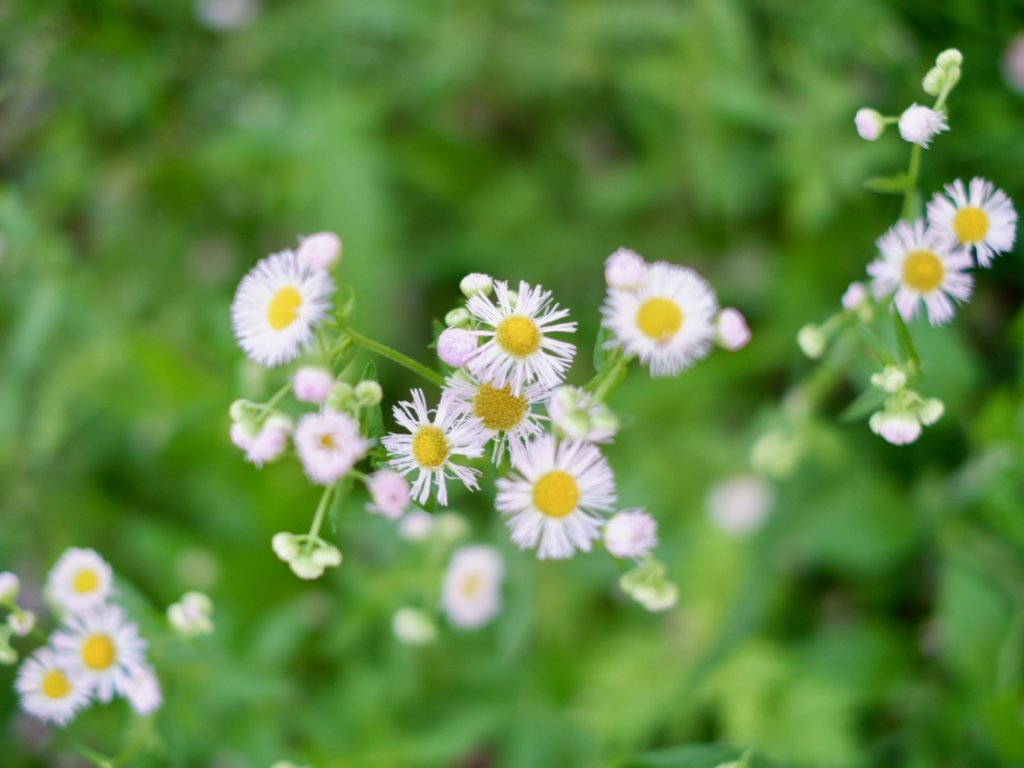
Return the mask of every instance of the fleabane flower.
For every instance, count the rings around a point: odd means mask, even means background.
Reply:
[[[441,600],[442,607],[449,620],[454,626],[465,629],[473,629],[484,625],[496,616],[502,606],[500,589],[504,568],[501,556],[493,547],[482,545],[471,545],[455,550],[444,577]]]
[[[15,687],[19,694],[22,709],[35,718],[61,726],[66,724],[90,701],[90,686],[85,676],[67,664],[61,662],[52,648],[42,647],[24,661],[18,671]]]
[[[611,467],[595,445],[579,442],[559,442],[552,436],[546,435],[530,443],[519,457],[513,457],[513,474],[497,481],[498,490],[495,507],[506,516],[513,542],[523,549],[537,547],[538,559],[563,559],[571,557],[576,549],[589,553],[593,540],[599,538],[604,513],[612,510],[616,498],[614,478]]]
[[[349,472],[358,460],[364,456],[372,442],[360,435],[359,424],[349,415],[329,410],[307,414],[300,419],[294,434],[294,444],[307,477],[314,483],[325,486],[331,485]]]
[[[644,259],[632,250],[620,247],[605,260],[605,277],[607,286],[611,289],[624,290],[635,290],[640,288],[644,283],[648,265]]]
[[[230,309],[236,340],[249,358],[264,366],[274,367],[295,359],[313,339],[313,331],[331,312],[335,284],[327,271],[302,267],[294,251],[287,250],[264,258],[241,280]]]
[[[292,386],[294,394],[297,400],[317,404],[324,404],[334,384],[334,377],[328,369],[314,366],[303,366],[296,371],[292,378]]]
[[[710,285],[692,269],[658,261],[648,267],[643,285],[635,291],[610,290],[602,311],[604,324],[614,335],[608,347],[621,346],[628,354],[637,356],[643,364],[649,367],[652,376],[674,376],[709,353],[716,336],[717,297]]]
[[[233,443],[245,452],[246,460],[258,467],[276,460],[283,454],[287,447],[287,440],[293,428],[291,420],[282,414],[273,414],[259,427],[248,421],[239,421],[232,424],[230,435]]]
[[[137,625],[129,622],[123,609],[115,605],[99,605],[85,612],[71,616],[62,628],[51,636],[51,641],[60,662],[84,678],[100,702],[109,702],[115,694],[126,696],[132,676],[145,662],[146,642],[140,637]]]
[[[642,508],[619,511],[609,519],[604,530],[604,543],[610,554],[616,557],[625,558],[645,557],[658,545],[657,524],[653,517]]]
[[[478,338],[476,334],[463,328],[449,327],[440,334],[437,343],[437,350],[438,356],[444,363],[455,368],[460,368],[466,365],[477,351],[478,343]]]
[[[945,194],[937,193],[927,205],[928,222],[932,228],[974,251],[979,267],[989,267],[994,256],[1012,250],[1014,244],[1018,217],[1012,202],[1007,195],[985,179],[974,177],[966,188],[960,179],[945,187]]]
[[[884,119],[881,114],[875,110],[868,108],[860,108],[856,114],[854,120],[857,131],[861,138],[870,141],[874,141],[878,139],[884,131],[885,125]]]
[[[94,607],[103,603],[112,592],[112,570],[108,563],[96,552],[90,549],[70,548],[63,553],[49,574],[46,587],[47,594],[64,610],[70,613],[77,613]]]
[[[422,389],[413,389],[411,401],[399,402],[393,409],[394,419],[410,434],[392,433],[384,437],[382,443],[389,453],[389,464],[401,475],[416,473],[411,496],[423,505],[429,497],[432,483],[436,488],[437,501],[443,506],[447,505],[447,481],[450,475],[454,476],[470,490],[477,490],[480,471],[452,461],[457,457],[467,459],[478,458],[482,453],[487,437],[478,424],[471,421],[453,406],[450,395],[443,394],[436,409],[428,410]]]
[[[876,242],[882,257],[868,265],[867,272],[873,279],[872,288],[876,297],[882,298],[894,293],[895,306],[905,320],[910,321],[917,315],[919,302],[923,300],[926,307],[929,321],[933,325],[941,325],[951,320],[955,312],[953,301],[963,302],[968,300],[972,294],[973,279],[967,271],[972,265],[972,260],[966,252],[952,248],[950,240],[937,231],[926,227],[922,220],[911,223],[898,222]]]
[[[514,456],[521,452],[529,440],[543,433],[542,418],[534,412],[533,406],[546,400],[548,391],[541,385],[536,383],[524,386],[520,394],[513,393],[511,384],[499,386],[479,381],[469,375],[457,373],[447,378],[444,391],[449,397],[453,409],[463,418],[476,425],[485,436],[494,442],[492,462],[500,465],[507,444]]]
[[[467,309],[482,327],[472,333],[485,340],[466,364],[477,379],[488,382],[497,387],[511,386],[513,393],[520,394],[528,383],[537,382],[549,389],[561,383],[575,356],[576,348],[571,343],[553,338],[552,334],[576,332],[576,322],[562,322],[568,315],[568,310],[562,309],[552,301],[550,292],[539,286],[532,287],[525,282],[519,282],[518,292],[512,292],[507,282],[495,282],[495,297],[478,294],[472,296],[467,303]]]
[[[340,260],[342,252],[342,241],[336,233],[325,231],[313,234],[301,239],[297,252],[297,259],[300,266],[310,270],[329,270]]]
[[[387,469],[381,469],[369,476],[366,484],[371,497],[371,502],[365,506],[368,511],[380,515],[390,520],[396,520],[400,518],[409,506],[410,494],[410,487],[405,478],[397,472]]]
[[[898,126],[901,136],[905,141],[916,144],[927,149],[932,138],[939,133],[948,129],[945,114],[917,104],[914,104],[903,112],[899,119]]]

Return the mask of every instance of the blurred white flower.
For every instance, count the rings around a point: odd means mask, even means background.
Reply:
[[[334,384],[334,376],[325,368],[310,366],[303,366],[292,376],[292,386],[294,394],[297,400],[317,404],[324,404]]]
[[[874,141],[878,139],[884,131],[885,125],[882,115],[874,109],[862,108],[857,111],[855,118],[855,123],[857,131],[861,138],[870,141]]]
[[[869,299],[869,295],[866,287],[863,283],[855,281],[849,285],[842,298],[842,305],[845,310],[850,311],[856,311],[862,307]]]
[[[153,669],[147,665],[142,665],[131,674],[126,685],[125,695],[129,703],[135,712],[142,715],[147,715],[156,711],[161,705],[163,700],[160,685]]]
[[[398,520],[409,506],[410,486],[402,475],[389,469],[381,469],[369,476],[367,483],[367,488],[372,500],[366,507],[367,511],[380,515],[390,520]]]
[[[49,574],[45,592],[65,611],[76,613],[90,609],[102,604],[112,592],[112,570],[108,563],[93,549],[70,548],[63,553]]]
[[[12,572],[5,571],[0,573],[0,603],[13,603],[17,600],[20,588],[20,579]]]
[[[642,508],[621,511],[612,516],[607,523],[604,530],[604,542],[607,549],[613,556],[622,558],[633,557],[644,557],[658,545],[657,524],[653,517]]]
[[[1024,31],[1014,36],[1008,44],[1003,54],[1002,69],[1004,78],[1009,87],[1020,93],[1024,93]]]
[[[32,611],[24,610],[20,610],[12,613],[8,616],[7,623],[14,635],[24,637],[30,634],[35,627],[36,623],[36,616]]]
[[[204,25],[212,29],[220,31],[227,31],[245,26],[252,22],[257,14],[259,7],[257,0],[196,0],[195,11],[197,19]]]
[[[402,644],[415,646],[426,645],[434,642],[437,638],[437,629],[432,619],[424,611],[409,607],[403,607],[394,614],[392,622],[392,629],[395,636]]]
[[[928,147],[932,138],[939,133],[948,129],[944,113],[935,111],[923,106],[914,104],[903,112],[899,120],[899,130],[902,137],[905,141],[916,144],[924,148]]]
[[[475,545],[460,548],[453,554],[444,578],[441,601],[442,607],[450,622],[455,626],[465,629],[477,628],[487,623],[499,612],[501,605],[500,586],[504,571],[503,561],[497,550],[489,546]]]
[[[168,607],[167,612],[167,617],[170,624],[179,634],[188,637],[211,634],[214,630],[214,625],[212,620],[213,606],[212,601],[205,593],[191,591],[184,594],[178,602]]]
[[[610,289],[630,291],[638,290],[644,283],[648,266],[644,259],[632,250],[620,247],[605,260],[605,277],[607,285]]]
[[[360,434],[359,424],[349,415],[328,410],[320,412],[307,414],[300,419],[294,435],[294,443],[307,477],[317,485],[330,486],[348,473],[359,459],[364,456],[371,443]]]
[[[342,253],[342,242],[338,235],[332,232],[319,232],[302,239],[297,250],[297,258],[300,265],[306,269],[326,271],[331,269],[340,260]]]
[[[399,534],[404,540],[416,542],[426,539],[434,530],[435,522],[433,516],[423,510],[413,509],[404,516],[399,524]]]
[[[707,509],[710,519],[716,528],[730,535],[737,536],[745,535],[757,530],[763,525],[774,503],[774,494],[771,484],[756,475],[741,475],[727,480],[713,487],[707,497]]]
[[[751,339],[751,332],[744,316],[736,308],[723,308],[715,320],[715,331],[717,344],[728,351],[737,351],[747,345]]]
[[[607,443],[613,439],[619,428],[619,422],[614,413],[603,403],[594,401],[590,393],[578,387],[561,386],[552,393],[547,403],[547,410],[553,425],[569,439],[597,443]]]
[[[980,177],[974,177],[966,188],[962,181],[958,179],[945,187],[944,194],[938,192],[927,205],[927,214],[930,227],[974,252],[979,266],[989,267],[994,256],[1013,250],[1018,216],[1009,197],[990,182]]]
[[[52,648],[44,646],[23,662],[18,671],[15,687],[19,694],[22,709],[35,718],[61,726],[65,726],[90,700],[90,683],[83,674],[60,660]]]
[[[920,421],[916,415],[908,411],[880,411],[873,414],[869,420],[869,428],[888,442],[895,445],[905,445],[915,442],[919,437],[922,430]]]

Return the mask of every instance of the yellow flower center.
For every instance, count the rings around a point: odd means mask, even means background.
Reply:
[[[565,517],[575,510],[580,496],[579,488],[574,477],[565,471],[559,470],[552,470],[541,477],[534,486],[533,493],[533,502],[539,511],[550,517],[559,518]]]
[[[919,293],[926,294],[935,290],[942,284],[945,273],[945,269],[940,258],[931,250],[917,250],[909,253],[906,257],[903,264],[903,283]]]
[[[75,592],[79,594],[91,593],[99,588],[100,582],[99,574],[93,569],[89,568],[84,568],[76,574],[72,585]]]
[[[435,469],[443,465],[449,454],[449,446],[447,438],[441,429],[430,425],[421,427],[414,436],[412,442],[412,451],[415,459],[421,466],[430,469]]]
[[[968,206],[958,210],[954,220],[954,229],[960,242],[965,243],[978,243],[984,240],[989,228],[989,218],[985,211],[978,207]]]
[[[497,326],[496,333],[497,342],[504,351],[516,358],[526,358],[538,351],[541,345],[542,335],[536,323],[530,318],[523,315],[515,314],[505,319]]]
[[[324,448],[329,449],[333,449],[337,447],[336,443],[332,434],[326,433],[319,438],[320,445]]]
[[[276,332],[288,327],[297,319],[299,310],[303,303],[303,298],[299,291],[293,286],[287,286],[278,290],[271,300],[267,309],[267,321]]]
[[[461,592],[463,597],[468,600],[473,599],[480,591],[483,585],[483,581],[482,576],[478,573],[474,572],[466,576],[461,585]]]
[[[527,410],[527,402],[525,397],[517,397],[511,393],[511,384],[499,389],[483,383],[473,401],[473,412],[483,423],[488,429],[506,431],[515,428],[522,420]]]
[[[82,646],[82,660],[89,669],[98,671],[107,669],[113,665],[117,656],[116,646],[107,634],[94,634],[87,637]]]
[[[672,338],[681,328],[684,322],[684,313],[676,302],[666,298],[657,297],[646,300],[640,307],[637,313],[637,323],[641,331],[648,337],[656,341],[666,341]]]
[[[65,697],[70,693],[72,688],[70,682],[64,673],[58,669],[51,669],[46,672],[43,678],[41,685],[41,691],[48,699],[61,699]]]

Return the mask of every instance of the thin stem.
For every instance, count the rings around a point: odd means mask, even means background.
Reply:
[[[613,365],[598,375],[586,385],[586,389],[592,392],[595,401],[603,402],[614,392],[624,379],[624,374],[631,358],[620,357]]]
[[[288,393],[291,388],[291,384],[290,382],[283,385],[272,397],[268,402],[260,406],[261,415],[265,415],[271,411],[284,396]]]
[[[444,387],[444,378],[436,372],[398,351],[365,336],[349,327],[344,330],[345,335],[360,346],[392,361],[419,375],[439,387]]]
[[[308,548],[311,542],[318,541],[320,528],[322,527],[323,520],[331,500],[336,489],[336,485],[331,485],[326,488],[323,493],[320,500],[308,535],[307,544]]]
[[[904,220],[909,221],[913,219],[916,213],[917,185],[921,167],[922,149],[920,145],[914,144],[911,151],[910,160],[908,171],[908,180],[901,217]]]

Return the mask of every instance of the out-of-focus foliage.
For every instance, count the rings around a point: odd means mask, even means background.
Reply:
[[[892,114],[922,97],[918,80],[942,47],[964,51],[964,78],[950,105],[951,129],[926,153],[923,182],[929,192],[957,177],[986,176],[1024,205],[1024,102],[1000,77],[1002,49],[1024,24],[1018,3],[994,1],[593,0],[498,2],[268,0],[245,27],[216,31],[201,24],[191,3],[150,0],[0,0],[0,566],[37,582],[66,545],[95,546],[113,563],[150,639],[167,700],[150,730],[118,706],[87,712],[67,735],[38,728],[18,715],[11,668],[0,670],[0,763],[45,766],[80,742],[111,754],[127,739],[159,744],[136,765],[265,766],[284,757],[315,766],[711,766],[756,749],[751,766],[966,768],[1024,765],[1024,511],[1021,386],[1023,263],[1018,253],[999,259],[953,327],[927,334],[928,383],[948,413],[917,445],[899,450],[834,417],[851,392],[828,403],[811,455],[778,491],[769,526],[750,538],[730,538],[708,523],[704,499],[715,482],[747,469],[747,452],[789,384],[808,370],[792,341],[799,325],[832,313],[847,282],[862,275],[876,238],[898,214],[898,199],[863,192],[865,179],[903,167],[907,147],[891,132],[875,145],[857,138],[851,116],[865,103]],[[226,309],[238,279],[261,256],[322,228],[344,236],[343,276],[358,290],[357,322],[426,361],[432,321],[452,304],[460,276],[472,270],[545,284],[572,310],[584,340],[596,333],[604,257],[619,245],[698,268],[752,323],[755,343],[736,355],[720,354],[673,381],[633,375],[612,401],[628,422],[609,453],[624,505],[646,504],[661,523],[662,553],[682,592],[677,608],[650,616],[612,591],[616,566],[603,554],[540,565],[512,548],[496,514],[461,496],[478,538],[502,543],[510,563],[506,609],[494,627],[416,651],[390,637],[390,613],[436,574],[356,497],[341,510],[334,535],[347,560],[320,583],[300,583],[268,550],[273,532],[302,528],[317,497],[293,463],[255,471],[227,441],[227,404],[240,393],[264,397],[280,380],[255,374],[233,345]],[[207,589],[216,603],[217,634],[190,646],[170,638],[160,612],[189,588]],[[389,401],[403,396],[411,379],[384,361],[380,372]],[[582,382],[590,372],[583,353],[572,376]]]

